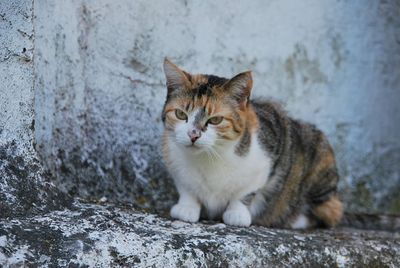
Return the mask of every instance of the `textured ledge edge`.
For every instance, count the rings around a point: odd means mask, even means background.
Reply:
[[[271,267],[304,265],[308,266],[345,267],[400,267],[400,234],[381,231],[365,231],[343,228],[330,230],[296,231],[275,229],[253,226],[249,228],[236,228],[227,226],[221,223],[210,222],[191,224],[168,219],[134,210],[132,207],[118,207],[109,205],[84,204],[77,202],[71,210],[56,211],[41,215],[0,221],[0,266],[31,265],[67,267],[86,267],[126,266],[133,265],[143,267],[153,266],[157,267],[176,266],[201,267],[229,266],[238,267]]]

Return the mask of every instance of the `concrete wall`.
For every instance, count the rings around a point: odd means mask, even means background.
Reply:
[[[20,1],[1,1],[0,6],[0,218],[4,218],[49,210],[69,204],[68,199],[51,185],[46,182],[46,178],[34,147],[34,129],[35,125],[34,114],[34,72],[33,59],[34,41],[33,16],[33,1]]]
[[[253,97],[271,97],[284,103],[290,114],[318,125],[328,136],[335,149],[341,176],[340,188],[348,210],[400,212],[400,172],[398,164],[400,159],[400,97],[400,5],[398,1],[321,1],[317,0],[297,1],[188,1],[91,1],[79,0],[62,2],[41,0],[34,3],[35,16],[35,132],[38,150],[43,161],[53,175],[54,181],[62,190],[84,197],[97,198],[105,196],[114,201],[132,201],[144,207],[162,210],[170,205],[175,196],[159,156],[160,114],[166,93],[161,65],[164,56],[168,56],[182,67],[191,72],[210,73],[228,77],[245,70],[253,69],[254,83]]]

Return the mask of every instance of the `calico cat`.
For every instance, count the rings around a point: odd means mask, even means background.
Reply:
[[[208,219],[222,219],[225,224],[237,226],[248,226],[255,224],[269,227],[290,228],[308,228],[318,226],[335,226],[342,218],[342,206],[337,194],[338,174],[332,149],[323,133],[314,126],[288,117],[278,104],[270,101],[249,100],[252,84],[252,76],[250,71],[241,73],[229,79],[212,75],[190,74],[182,70],[166,58],[164,62],[164,68],[168,93],[162,114],[164,129],[162,137],[163,158],[179,192],[179,201],[170,211],[170,217],[189,222],[198,222],[202,207]]]

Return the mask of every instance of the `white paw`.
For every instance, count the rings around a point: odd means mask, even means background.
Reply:
[[[200,214],[200,208],[198,207],[187,205],[175,204],[172,208],[170,212],[171,217],[177,219],[188,222],[196,222],[199,220]]]
[[[292,228],[295,229],[305,229],[309,227],[309,221],[307,217],[305,215],[301,214],[293,221],[293,223],[291,225]]]
[[[229,209],[224,212],[223,216],[223,220],[225,224],[230,225],[244,227],[249,227],[251,224],[251,216],[249,210],[245,207],[244,206],[239,209]]]

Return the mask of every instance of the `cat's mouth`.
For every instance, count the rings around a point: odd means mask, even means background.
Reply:
[[[189,144],[185,145],[186,148],[193,149],[200,149],[201,148],[198,144],[192,143],[193,144]]]
[[[195,154],[200,153],[206,150],[206,149],[202,144],[192,143],[193,144],[188,144],[184,145],[184,148],[189,152],[195,153],[197,153]]]

